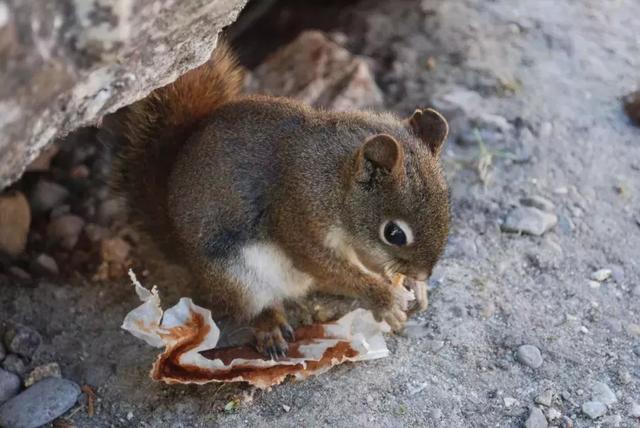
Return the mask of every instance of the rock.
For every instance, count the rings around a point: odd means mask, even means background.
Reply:
[[[630,413],[629,413],[631,417],[640,418],[640,404],[636,402],[632,402],[630,408]]]
[[[31,275],[23,269],[18,266],[11,266],[8,270],[8,272],[16,278],[25,283],[31,281],[32,279]]]
[[[602,426],[609,427],[619,427],[622,421],[622,417],[620,415],[614,414],[616,415],[611,415],[606,417],[602,419]]]
[[[61,416],[75,404],[81,392],[79,386],[69,380],[54,378],[47,378],[35,384],[10,400],[0,406],[0,426],[34,428],[48,423]]]
[[[457,135],[469,130],[471,126],[470,124],[471,118],[477,117],[483,111],[482,106],[482,98],[479,93],[463,87],[445,87],[434,95],[431,100],[431,105],[442,114],[446,117],[450,125],[452,136],[455,140]]]
[[[256,92],[296,98],[317,107],[340,111],[381,107],[383,102],[382,95],[367,64],[363,59],[356,57],[339,45],[330,40],[325,34],[317,31],[306,31],[301,34],[291,43],[270,56],[266,61],[256,68],[249,90]]]
[[[20,378],[15,374],[5,370],[0,369],[0,405],[13,397],[19,393],[20,389]]]
[[[505,408],[509,409],[517,405],[518,404],[518,400],[512,397],[504,397],[503,400]]]
[[[627,333],[632,336],[640,336],[640,324],[630,323],[626,323],[624,327]]]
[[[531,235],[540,236],[557,225],[558,219],[555,214],[544,212],[536,208],[530,207],[517,207],[507,217],[501,228],[505,232],[530,234]]]
[[[101,247],[100,251],[102,261],[94,277],[94,280],[105,280],[119,278],[125,276],[129,263],[128,255],[129,257],[130,246],[127,242],[120,238],[113,238],[101,240]]]
[[[634,92],[623,97],[623,103],[625,111],[628,116],[635,125],[640,126],[640,90]]]
[[[548,407],[552,406],[553,396],[553,392],[550,390],[545,390],[544,392],[535,397],[534,402],[541,405]]]
[[[47,234],[50,240],[55,243],[59,243],[64,248],[70,250],[76,245],[84,225],[84,220],[78,216],[70,214],[66,214],[52,220],[47,227]]]
[[[37,274],[42,275],[48,275],[55,276],[59,274],[59,271],[57,263],[54,258],[46,254],[42,253],[35,258],[32,263],[32,271]]]
[[[108,229],[93,223],[88,223],[84,228],[84,232],[87,237],[92,243],[96,243],[101,241],[109,236],[109,231]]]
[[[102,260],[107,262],[124,263],[127,259],[129,255],[130,249],[130,245],[124,240],[120,238],[113,238],[111,239],[106,239],[101,242],[101,256]]]
[[[44,172],[49,171],[51,162],[58,152],[60,148],[53,143],[44,150],[27,166],[26,171],[33,172]]]
[[[582,412],[590,418],[592,419],[596,419],[606,414],[607,410],[607,406],[603,403],[596,401],[589,401],[582,404]]]
[[[601,283],[597,281],[590,280],[589,282],[588,280],[589,287],[593,289],[597,289],[601,287]]]
[[[602,282],[603,282],[610,278],[612,274],[612,270],[608,269],[599,269],[591,274],[590,278],[595,281]]]
[[[291,407],[285,404],[282,405],[283,410],[287,413],[291,410]]]
[[[35,330],[29,327],[19,324],[13,324],[8,327],[4,335],[4,342],[8,350],[8,351],[24,357],[31,358],[39,347],[42,341],[41,335]]]
[[[121,209],[119,201],[115,199],[108,199],[101,202],[97,212],[97,219],[99,224],[103,226],[109,226],[112,222]]]
[[[66,188],[59,184],[45,179],[41,179],[36,184],[30,195],[30,201],[32,210],[36,213],[48,212],[63,203],[65,199],[69,196],[69,192]]]
[[[615,393],[611,390],[609,386],[604,383],[600,382],[596,382],[592,387],[592,400],[601,402],[609,406],[616,402],[617,400]]]
[[[524,425],[525,428],[548,428],[548,423],[545,416],[541,410],[536,407],[531,407],[529,415]]]
[[[0,77],[3,87],[12,89],[0,92],[0,128],[2,161],[0,165],[0,189],[15,180],[30,162],[35,159],[47,144],[77,128],[98,122],[101,117],[141,98],[155,88],[166,85],[187,71],[203,63],[210,55],[221,29],[233,22],[247,0],[193,0],[187,8],[180,2],[158,2],[154,0],[116,0],[108,2],[43,2],[35,0],[0,3],[5,11],[2,29],[2,48],[0,52]]]
[[[537,208],[537,209],[548,212],[553,212],[556,206],[549,200],[543,197],[539,196],[531,196],[529,197],[525,197],[520,199],[520,203],[524,206]]]
[[[622,385],[626,385],[630,383],[631,383],[632,379],[631,373],[625,368],[621,367],[617,370],[617,376],[618,382]]]
[[[31,222],[31,214],[29,205],[24,195],[19,192],[9,192],[0,196],[0,253],[4,253],[12,257],[18,256],[24,251],[27,241],[28,234]]]
[[[633,352],[634,352],[636,356],[640,357],[640,345],[633,347]]]
[[[558,410],[554,408],[549,408],[547,411],[546,416],[548,421],[554,421],[559,419],[562,417],[562,413]]]
[[[26,367],[25,363],[22,358],[17,355],[13,354],[8,354],[2,362],[2,368],[8,371],[16,374],[20,376],[24,375],[26,372]]]
[[[47,364],[41,365],[34,368],[26,377],[24,381],[25,387],[29,387],[34,384],[46,378],[52,377],[61,378],[61,371],[59,366],[57,362],[53,362]]]
[[[532,345],[523,345],[518,348],[516,355],[516,359],[521,363],[527,366],[535,369],[540,367],[542,365],[543,361],[541,354],[538,348]]]

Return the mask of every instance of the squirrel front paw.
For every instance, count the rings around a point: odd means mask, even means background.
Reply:
[[[386,287],[377,289],[378,291],[375,302],[372,306],[374,317],[377,321],[386,321],[395,333],[402,330],[407,319],[408,304],[411,299],[410,292],[403,286],[396,285],[389,283]]]
[[[254,332],[255,342],[255,346],[258,352],[274,360],[286,357],[288,349],[288,343],[295,340],[294,332],[282,310],[277,308],[269,308],[264,310],[254,319],[252,324]]]

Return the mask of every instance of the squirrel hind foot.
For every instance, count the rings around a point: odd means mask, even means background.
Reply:
[[[283,310],[280,308],[270,308],[263,310],[252,322],[254,333],[256,350],[265,356],[275,360],[286,357],[288,350],[288,342],[293,342],[295,339],[294,331],[288,322]]]

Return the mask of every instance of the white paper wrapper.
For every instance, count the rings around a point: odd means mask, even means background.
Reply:
[[[122,328],[154,347],[165,347],[164,351],[158,356],[151,370],[151,378],[168,383],[203,384],[214,382],[246,382],[259,388],[266,388],[280,383],[290,376],[296,379],[302,379],[325,372],[335,365],[348,361],[362,361],[387,357],[389,352],[382,334],[390,330],[387,324],[375,321],[371,312],[363,309],[357,309],[347,314],[334,323],[312,325],[299,328],[295,333],[296,341],[289,344],[289,350],[286,358],[278,360],[268,359],[257,352],[249,345],[224,348],[216,348],[220,337],[220,330],[213,320],[210,311],[196,305],[188,298],[181,298],[177,304],[163,312],[158,292],[155,287],[151,291],[143,287],[132,272],[129,272],[137,294],[143,303],[125,317]]]

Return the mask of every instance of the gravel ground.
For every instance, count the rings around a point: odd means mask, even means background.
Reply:
[[[88,392],[62,419],[76,426],[282,426],[514,426],[543,427],[640,426],[640,265],[640,131],[625,115],[620,98],[637,87],[640,67],[640,3],[632,0],[488,1],[470,0],[350,2],[331,28],[343,32],[346,48],[368,58],[388,109],[405,115],[418,105],[435,104],[449,117],[454,132],[443,157],[453,199],[453,227],[447,251],[431,279],[430,310],[411,321],[405,335],[388,338],[392,357],[367,363],[341,366],[322,376],[299,383],[287,383],[265,393],[239,386],[169,386],[152,383],[147,376],[155,352],[119,329],[123,316],[138,303],[126,279],[92,282],[86,273],[73,273],[68,280],[19,280],[20,271],[0,282],[0,321],[25,324],[37,331],[42,342],[35,354],[21,356],[30,367],[57,361],[63,378],[93,387],[95,416],[87,416]],[[145,283],[157,282],[167,302],[179,296],[179,285],[155,265],[146,265],[152,274]],[[30,347],[28,342],[0,349],[15,369],[18,345]],[[15,388],[15,378],[0,372],[0,387]],[[239,397],[239,408],[224,412],[225,404]],[[51,263],[45,257],[38,266],[51,271]],[[71,394],[78,394],[76,386],[67,386]]]

